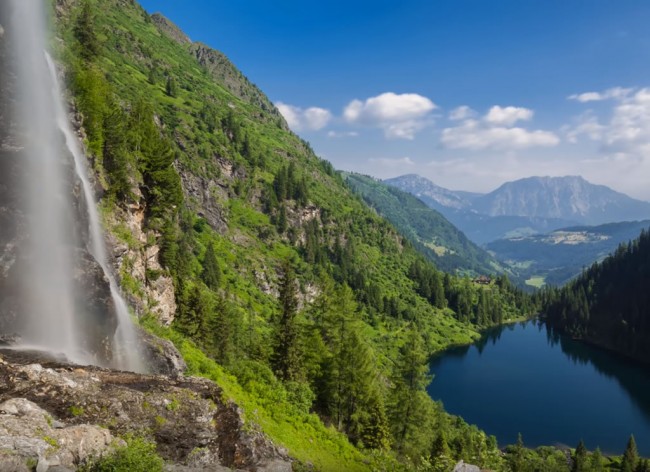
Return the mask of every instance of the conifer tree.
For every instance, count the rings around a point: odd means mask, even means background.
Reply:
[[[223,365],[229,365],[232,361],[235,353],[236,321],[236,315],[226,297],[219,296],[217,301],[214,313],[209,322],[208,327],[210,334],[208,343],[215,354],[216,360]]]
[[[589,466],[587,459],[587,450],[585,446],[583,441],[581,440],[576,448],[575,452],[572,459],[572,465],[571,472],[586,472],[590,471]]]
[[[210,289],[215,290],[220,287],[221,273],[216,257],[213,244],[209,244],[204,257],[203,265],[202,278],[204,282]]]
[[[275,334],[274,351],[272,358],[273,367],[279,378],[285,381],[303,381],[304,373],[302,362],[302,350],[297,313],[298,305],[296,281],[294,270],[290,262],[285,260],[282,267],[279,288],[280,315]]]
[[[80,54],[83,59],[87,61],[91,61],[95,59],[99,52],[99,41],[95,29],[95,19],[93,13],[93,8],[91,0],[84,0],[81,4],[80,11],[75,24],[74,31],[75,36],[79,43],[81,49]]]
[[[621,465],[621,472],[635,472],[636,467],[639,460],[638,452],[634,436],[632,434],[628,441],[623,457]]]
[[[521,433],[519,433],[518,436],[517,441],[512,452],[508,458],[509,462],[512,472],[523,472],[525,469],[525,450],[523,440]]]
[[[173,76],[169,75],[167,78],[165,91],[168,96],[173,98],[177,97],[178,92],[178,88],[176,80]]]
[[[425,423],[421,416],[425,409],[422,403],[422,394],[426,395],[425,389],[430,381],[429,370],[427,362],[427,356],[421,336],[415,327],[411,326],[407,335],[406,342],[400,350],[399,357],[396,361],[392,378],[393,387],[390,397],[390,405],[389,416],[392,432],[394,446],[399,456],[404,456],[407,443],[411,442],[421,433],[420,429]]]
[[[604,472],[604,466],[603,457],[600,448],[596,448],[596,449],[591,455],[589,459],[589,466],[587,470],[591,472]]]

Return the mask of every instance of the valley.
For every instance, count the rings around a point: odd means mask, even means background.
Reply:
[[[255,5],[253,17],[238,3],[113,0],[7,0],[0,3],[0,472],[25,472],[416,471],[488,470],[498,472],[648,471],[650,424],[648,406],[648,309],[650,204],[568,172],[563,176],[530,178],[518,161],[530,146],[545,152],[574,143],[585,129],[549,128],[528,107],[492,105],[483,112],[408,92],[420,75],[375,73],[372,80],[396,80],[394,92],[359,76],[341,80],[343,65],[355,69],[357,50],[328,35],[330,26],[357,34],[357,22],[371,41],[384,41],[383,21],[400,26],[436,16],[385,5],[344,16],[332,5]],[[642,89],[613,90],[569,99],[575,102],[618,100],[620,114],[646,99]],[[458,172],[484,191],[451,191],[414,172],[440,176],[439,184],[458,185]],[[292,105],[278,98],[317,96],[325,102],[346,97],[347,105]],[[367,62],[368,71],[393,55],[385,44],[372,50],[383,60]],[[606,126],[590,121],[589,140],[601,139]],[[636,171],[620,185],[640,196]],[[322,42],[297,61],[316,35]],[[302,77],[317,64],[318,79]],[[436,159],[424,163],[423,148]],[[337,67],[320,67],[335,57]]]

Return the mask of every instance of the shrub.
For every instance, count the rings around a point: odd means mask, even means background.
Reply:
[[[162,472],[164,463],[161,457],[156,454],[156,444],[143,438],[130,435],[125,438],[127,445],[116,449],[114,453],[101,458],[95,461],[92,461],[78,470],[84,472]]]

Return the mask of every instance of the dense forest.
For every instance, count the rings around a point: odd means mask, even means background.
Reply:
[[[127,255],[117,259],[122,288],[137,307],[141,326],[174,342],[189,365],[189,374],[211,378],[244,409],[250,429],[259,429],[299,461],[321,470],[400,470],[447,471],[460,459],[494,470],[529,470],[521,464],[554,462],[561,469],[563,453],[553,449],[540,453],[527,450],[520,444],[501,453],[495,438],[449,414],[426,394],[431,354],[451,345],[473,342],[484,327],[534,315],[538,306],[501,275],[486,285],[442,272],[391,225],[366,206],[327,162],[316,157],[308,144],[290,132],[278,109],[221,54],[203,45],[192,43],[164,18],[148,14],[132,0],[55,1],[57,34],[64,40],[56,43],[99,188],[104,224]],[[176,310],[172,322],[160,319],[150,295],[159,280],[172,280]],[[137,256],[156,257],[159,264],[147,265],[144,278],[134,276]],[[143,240],[134,236],[134,215],[142,214]]]
[[[615,252],[600,263],[596,263],[587,269],[576,279],[561,289],[551,289],[543,293],[546,317],[550,326],[573,337],[584,340],[646,362],[650,361],[650,293],[647,289],[650,285],[650,231],[643,230],[639,238],[619,246]]]

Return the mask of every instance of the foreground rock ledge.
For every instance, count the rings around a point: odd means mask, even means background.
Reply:
[[[33,364],[26,355],[0,350],[0,405],[4,405],[4,411],[0,406],[0,470],[28,470],[25,465],[30,458],[30,464],[39,463],[38,472],[45,472],[52,466],[72,469],[88,457],[109,449],[113,438],[130,432],[147,435],[156,442],[159,453],[169,465],[169,471],[205,471],[242,470],[276,472],[291,471],[291,461],[286,452],[269,441],[261,432],[251,431],[250,425],[244,425],[240,409],[233,403],[222,399],[221,389],[214,383],[202,378],[156,376],[109,370],[90,366],[78,366],[40,360]],[[55,440],[59,446],[56,452],[51,447]],[[16,430],[16,423],[23,425]]]

